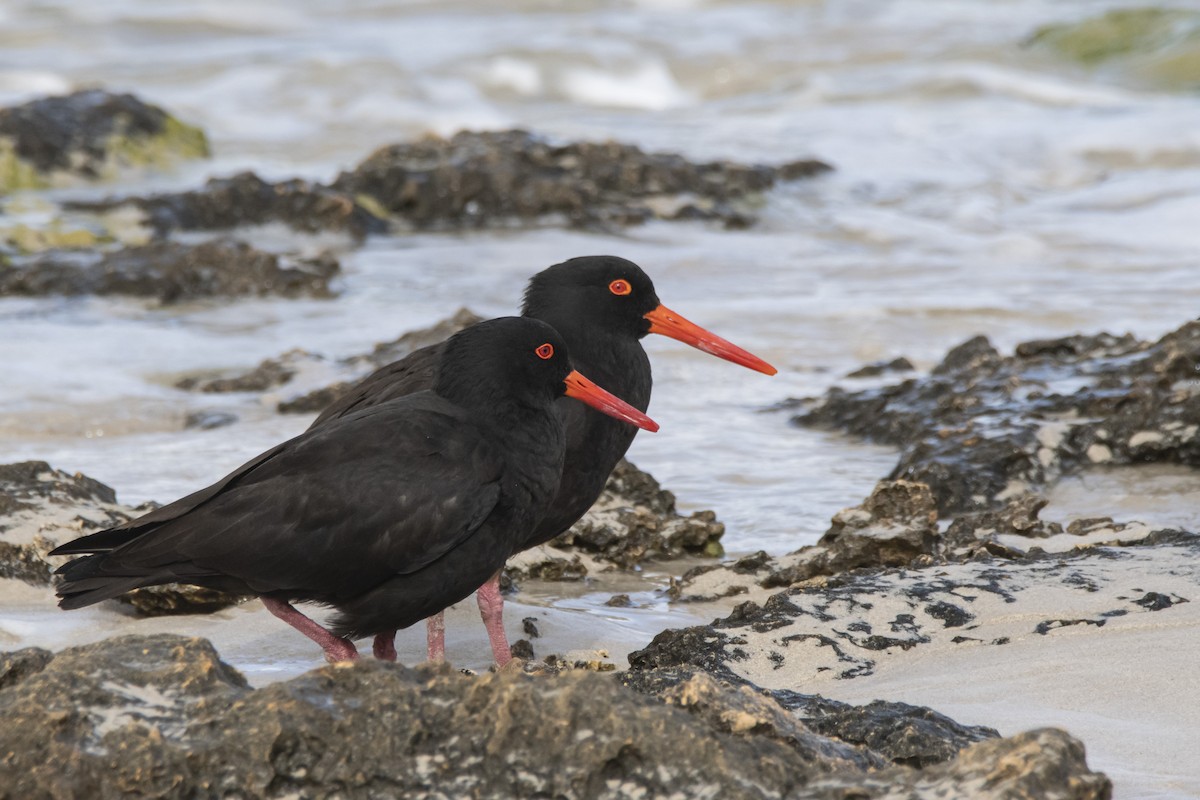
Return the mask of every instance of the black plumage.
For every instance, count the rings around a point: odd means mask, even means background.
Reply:
[[[661,305],[650,277],[635,263],[615,256],[590,256],[571,259],[543,270],[532,278],[525,294],[522,315],[550,323],[566,340],[577,368],[641,411],[648,409],[652,385],[651,366],[640,340],[650,333],[661,333],[768,375],[776,372],[769,364],[693,324]],[[633,425],[596,413],[570,398],[559,398],[554,411],[562,421],[567,439],[563,472],[555,496],[539,520],[513,535],[514,553],[549,541],[578,521],[600,495],[611,472],[630,447],[637,431]],[[419,350],[372,373],[327,407],[311,425],[315,431],[363,408],[429,387],[440,372],[445,342]],[[507,659],[507,642],[492,640],[499,661]],[[502,604],[494,585],[490,587],[491,603]],[[503,639],[503,627],[490,624],[488,629]],[[440,644],[430,643],[431,658],[440,653]]]
[[[88,554],[59,568],[61,607],[79,608],[139,587],[177,581],[260,597],[279,605],[301,600],[325,603],[339,610],[331,628],[339,638],[372,635],[405,627],[466,597],[500,568],[524,535],[544,514],[561,478],[566,437],[553,405],[565,392],[614,409],[617,404],[575,381],[562,337],[544,322],[514,317],[479,323],[441,344],[437,375],[430,387],[354,410],[261,454],[213,485],[123,525],[78,539],[55,550],[54,555]],[[626,407],[626,418],[650,421]]]

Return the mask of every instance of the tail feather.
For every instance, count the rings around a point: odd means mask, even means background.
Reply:
[[[60,567],[56,572],[62,579],[56,588],[60,608],[68,610],[80,608],[122,595],[134,589],[170,582],[175,578],[161,573],[145,574],[111,574],[104,571],[106,553],[102,553],[76,559]]]

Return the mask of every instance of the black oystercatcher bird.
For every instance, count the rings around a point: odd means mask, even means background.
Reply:
[[[655,422],[571,369],[564,340],[548,323],[512,316],[481,323],[451,337],[442,347],[438,373],[429,389],[367,407],[309,431],[258,456],[213,485],[123,525],[77,539],[54,550],[52,555],[86,555],[61,566],[58,593],[64,610],[85,606],[142,587],[177,581],[261,598],[269,610],[319,644],[331,662],[357,657],[352,638],[377,634],[376,656],[394,659],[394,633],[466,597],[496,573],[545,512],[561,478],[566,436],[554,401],[565,394],[636,426],[657,431]],[[329,630],[295,610],[292,601],[316,601],[339,611]]]
[[[777,372],[770,364],[694,324],[660,304],[652,281],[636,263],[614,256],[578,257],[550,267],[530,279],[521,314],[548,322],[558,330],[570,348],[573,365],[643,412],[649,405],[652,382],[650,364],[639,340],[651,332],[666,335],[709,353],[771,376]],[[566,428],[566,454],[562,479],[552,504],[537,523],[516,534],[516,552],[550,541],[579,520],[598,498],[609,476],[632,443],[637,428],[590,411],[575,401],[562,399],[554,406]],[[443,343],[424,348],[375,371],[328,407],[309,428],[316,430],[362,408],[429,387],[435,381],[443,363]],[[503,603],[496,574],[480,587],[477,597],[496,661],[502,665],[511,658],[502,623]],[[441,659],[444,650],[443,617],[439,614],[429,620],[429,660]]]

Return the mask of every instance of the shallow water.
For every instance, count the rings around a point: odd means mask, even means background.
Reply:
[[[0,7],[0,103],[92,84],[136,92],[210,132],[215,159],[165,175],[133,176],[121,191],[184,185],[249,167],[268,177],[330,178],[379,146],[431,131],[522,126],[562,139],[610,137],[692,156],[775,162],[816,155],[838,168],[826,178],[783,186],[768,195],[757,228],[733,233],[698,224],[658,223],[612,235],[545,230],[381,238],[343,254],[342,295],[334,301],[244,301],[161,309],[115,299],[0,300],[0,461],[40,457],[65,470],[80,470],[115,487],[124,502],[167,501],[210,481],[309,422],[273,413],[274,396],[197,396],[170,389],[170,376],[193,369],[247,367],[296,346],[335,358],[447,316],[463,304],[484,315],[512,313],[529,274],[572,255],[609,252],[633,258],[651,273],[666,304],[780,366],[774,379],[746,372],[670,341],[647,341],[657,378],[652,412],[664,430],[638,437],[630,456],[676,493],[683,509],[714,508],[728,525],[728,550],[785,552],[816,540],[836,510],[857,503],[895,462],[892,450],[787,425],[785,414],[760,411],[787,397],[818,394],[860,363],[906,356],[925,369],[967,337],[983,332],[1004,350],[1025,339],[1103,330],[1156,337],[1195,316],[1200,300],[1195,261],[1200,239],[1200,108],[1195,97],[1139,87],[1110,72],[1093,75],[1020,46],[1038,25],[1098,13],[1114,3],[1069,4],[1047,0],[971,3],[924,0],[741,3],[693,0],[509,4],[503,9],[481,2],[154,2],[135,0],[89,3],[12,0]],[[1071,513],[1129,518],[1145,511],[1134,477],[1115,475],[1095,491],[1090,477],[1058,496]],[[230,428],[179,433],[187,411],[233,409],[241,420]],[[1160,497],[1176,524],[1197,523],[1173,489]],[[9,198],[7,209],[38,219],[37,197]],[[54,191],[52,197],[105,195],[112,186]],[[645,637],[668,624],[669,614],[643,621]]]

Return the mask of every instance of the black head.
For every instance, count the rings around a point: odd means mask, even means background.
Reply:
[[[548,324],[539,320],[519,317],[503,317],[482,322],[467,328],[447,340],[435,390],[448,399],[470,405],[490,405],[507,399],[525,405],[548,404],[565,392],[565,378],[571,371],[567,347],[556,330]]]
[[[776,374],[775,368],[761,359],[692,322],[661,304],[650,279],[639,266],[628,260],[613,256],[589,256],[571,259],[543,270],[532,278],[526,292],[522,312],[526,316],[549,322],[574,344],[581,356],[588,352],[591,342],[602,336],[627,337],[634,342],[650,333],[662,334],[719,357],[766,374]]]
[[[566,344],[555,329],[541,320],[523,317],[505,317],[482,322],[463,330],[447,340],[434,390],[448,400],[501,423],[512,420],[511,409],[522,408],[544,411],[548,418],[552,416],[552,402],[563,394],[577,399],[609,415],[648,430],[657,430],[659,426],[641,412],[591,382],[571,367]]]
[[[570,338],[575,331],[593,336],[598,332],[641,338],[650,332],[650,321],[644,316],[660,305],[653,282],[637,264],[617,256],[586,256],[571,259],[547,268],[533,277],[526,291],[522,311],[525,316],[548,321]]]

